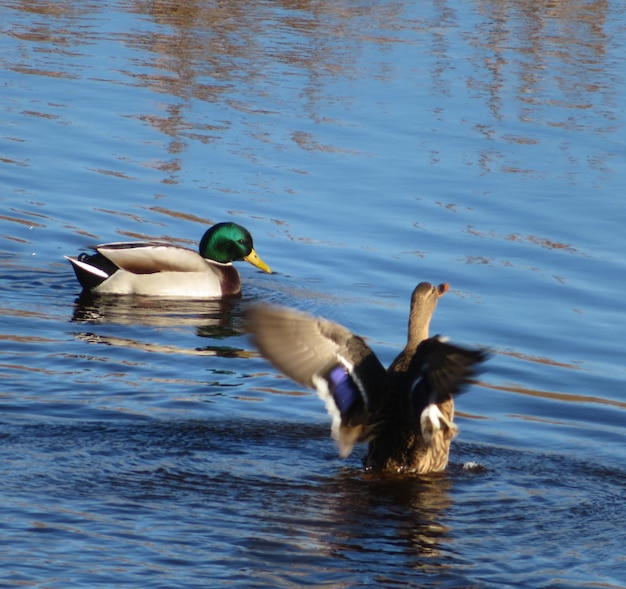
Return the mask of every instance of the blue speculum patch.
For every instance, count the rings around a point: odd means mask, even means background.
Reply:
[[[359,390],[351,376],[343,366],[339,365],[331,370],[328,375],[329,388],[332,394],[333,398],[342,418],[362,404],[362,397]]]

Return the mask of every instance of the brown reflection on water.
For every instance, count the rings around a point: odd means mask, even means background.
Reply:
[[[484,239],[488,239],[527,243],[545,249],[554,250],[579,256],[587,257],[587,254],[568,243],[561,242],[545,237],[531,234],[525,235],[517,233],[501,234],[495,231],[486,231],[480,230],[473,226],[468,225],[465,230],[468,234]],[[510,259],[482,256],[467,255],[463,258],[466,264],[471,264],[492,266],[497,265],[508,268],[516,266]],[[564,276],[555,274],[550,270],[537,265],[527,267],[534,272],[545,273],[549,273],[554,280],[561,284],[565,284],[566,280]]]
[[[193,234],[188,237],[177,237],[165,235],[161,233],[152,233],[122,230],[118,228],[115,233],[131,240],[141,240],[146,241],[159,240],[179,244],[183,244],[197,248],[200,238],[207,228],[214,224],[212,220],[187,213],[161,207],[145,207],[145,210],[169,217],[197,223],[202,225],[202,229],[194,230]],[[167,223],[153,219],[149,219],[139,214],[96,207],[95,211],[115,217],[119,217],[130,219],[138,224],[144,224],[155,225],[159,227],[166,227]],[[98,236],[84,232],[80,233],[94,239],[100,239]],[[102,236],[103,241],[111,241],[110,237]],[[87,247],[95,244],[86,244]]]
[[[323,494],[329,501],[327,506],[328,520],[335,522],[336,532],[329,542],[329,549],[335,554],[351,554],[355,557],[366,559],[379,558],[380,554],[372,554],[373,550],[380,551],[387,558],[399,550],[410,555],[416,569],[429,570],[431,563],[429,559],[441,555],[440,545],[449,542],[449,530],[442,522],[452,502],[449,492],[453,483],[447,474],[420,477],[371,474],[367,473],[357,476],[353,470],[345,470],[330,484],[338,489],[329,489]]]
[[[17,343],[58,343],[62,340],[57,340],[49,338],[37,336],[28,336],[13,334],[0,334],[0,341],[7,341]]]
[[[279,389],[271,387],[247,387],[249,391],[279,396],[300,397],[304,397],[309,396],[309,393],[304,391],[294,390]],[[255,374],[253,373],[249,375],[252,378],[257,378],[261,376],[268,376],[264,373],[259,373]],[[254,353],[250,352],[251,357]]]
[[[221,138],[232,125],[232,119],[241,120],[240,113],[253,114],[256,118],[271,117],[281,113],[280,97],[275,97],[276,108],[258,107],[262,103],[266,105],[277,76],[283,77],[289,86],[289,76],[295,75],[302,86],[303,115],[321,123],[319,102],[327,99],[324,90],[324,80],[353,75],[361,49],[352,43],[356,39],[379,43],[394,42],[393,35],[386,37],[381,31],[404,27],[402,4],[349,6],[328,2],[295,2],[287,1],[269,4],[228,1],[220,3],[188,2],[133,2],[129,12],[147,16],[160,26],[156,29],[135,31],[122,39],[128,46],[154,56],[123,72],[135,82],[148,87],[153,91],[173,97],[175,101],[163,106],[161,113],[144,113],[135,116],[170,138],[167,151],[171,156],[168,161],[153,162],[153,167],[167,174],[163,183],[176,183],[181,164],[179,155],[190,140],[209,143]],[[311,133],[295,129],[290,136],[292,143],[310,151],[345,152],[339,147],[318,141]],[[191,120],[190,106],[192,99],[219,104],[236,113]],[[271,141],[266,131],[255,126],[248,133],[259,141]],[[246,152],[242,156],[255,157]]]
[[[11,307],[0,307],[0,317],[20,317],[32,319],[38,319],[49,320],[53,318],[51,315],[43,312],[24,309],[20,309]]]
[[[31,220],[32,219],[24,219],[17,217],[13,217],[4,215],[0,215],[0,220],[11,222],[23,225],[30,227],[45,227],[45,225]]]
[[[329,99],[324,89],[326,82],[362,74],[357,68],[365,44],[419,43],[431,56],[430,78],[435,96],[451,94],[451,71],[462,77],[473,99],[484,101],[494,121],[475,121],[475,130],[487,139],[496,139],[495,123],[512,116],[523,122],[548,119],[550,125],[576,130],[589,124],[583,113],[601,100],[612,105],[609,95],[614,93],[606,57],[608,0],[577,3],[548,0],[475,0],[471,6],[481,15],[473,28],[460,25],[461,11],[452,0],[437,0],[427,15],[406,19],[408,8],[404,2],[348,5],[325,1],[288,1],[274,3],[145,1],[137,0],[119,7],[139,17],[137,25],[116,33],[112,40],[137,51],[132,58],[114,73],[169,98],[160,106],[161,112],[129,113],[169,138],[167,160],[147,164],[164,173],[163,183],[175,183],[181,167],[180,155],[189,141],[208,143],[220,139],[233,123],[229,114],[195,116],[189,112],[192,100],[219,104],[230,110],[272,116],[282,111],[279,103],[274,111],[264,105],[278,75],[288,85],[290,75],[297,76],[303,99],[302,114],[319,123],[328,121],[320,114],[320,104]],[[80,46],[90,43],[89,17],[96,18],[102,9],[98,4],[70,2],[19,2],[16,9],[49,17],[32,20],[10,34],[25,42],[24,60],[6,66],[30,74],[63,77],[80,76]],[[309,131],[294,129],[289,139],[305,150],[340,151],[338,147],[317,140]],[[487,171],[500,160],[492,144],[477,157]],[[538,139],[521,132],[501,136],[506,142],[534,146]],[[398,75],[397,70],[384,62],[368,75],[383,79]],[[452,46],[450,30],[463,29],[463,47]],[[501,168],[511,172],[530,172],[513,162],[504,162]],[[33,49],[51,56],[49,64],[33,57]],[[457,68],[458,52],[462,51],[470,67]],[[601,156],[591,157],[586,165],[604,166]],[[257,127],[249,132],[262,141],[267,133]],[[603,122],[608,128],[617,117],[607,111]],[[516,89],[514,103],[505,100],[512,83]],[[536,115],[536,109],[543,106],[556,107],[547,114]],[[99,173],[120,175],[107,169],[97,169]],[[433,109],[435,119],[442,113]],[[423,82],[408,80],[409,85]]]
[[[533,356],[510,350],[498,350],[497,353],[501,355],[513,357],[524,361],[533,362],[546,365],[577,370],[581,368],[580,364],[559,362],[543,356]]]
[[[27,74],[56,78],[75,79],[80,78],[76,71],[67,67],[69,63],[64,63],[62,57],[76,57],[77,48],[90,43],[90,29],[87,23],[81,21],[81,17],[98,10],[88,2],[83,3],[66,1],[54,2],[34,0],[30,1],[24,0],[13,3],[12,8],[27,13],[49,17],[45,19],[33,19],[24,28],[12,30],[10,35],[29,44],[24,46],[23,60],[5,66],[14,71]],[[58,55],[61,59],[41,59],[33,60],[29,49],[48,56]]]
[[[617,401],[600,397],[594,397],[590,396],[533,389],[514,384],[503,384],[499,385],[491,383],[479,382],[480,386],[488,389],[524,395],[528,396],[554,400],[562,402],[573,403],[577,405],[584,404],[591,404],[608,405],[622,409],[626,409],[626,402]]]
[[[609,4],[608,0],[598,0],[582,3],[562,3],[551,0],[475,0],[476,5],[485,18],[480,28],[471,38],[472,45],[477,48],[485,71],[492,75],[487,87],[491,96],[490,104],[495,118],[504,118],[504,103],[499,97],[507,83],[503,71],[513,65],[518,68],[519,100],[531,107],[548,99],[542,95],[541,89],[547,78],[555,83],[562,95],[561,105],[576,109],[588,109],[596,91],[610,90],[598,77],[598,68],[606,54],[607,35],[604,30]],[[551,74],[545,74],[548,61],[553,64]],[[573,119],[566,123],[576,125]],[[510,54],[511,49],[515,49],[517,53]],[[515,63],[510,62],[514,54]],[[526,110],[529,116],[532,110]]]
[[[202,217],[185,212],[177,211],[159,206],[150,206],[147,210],[170,217],[202,224],[208,227],[216,223],[216,221],[206,217]]]
[[[475,228],[474,226],[468,225],[466,229],[467,233],[478,237],[494,239],[500,239],[508,241],[523,242],[529,243],[543,248],[564,251],[570,253],[582,255],[582,253],[570,244],[558,242],[544,237],[533,235],[522,235],[517,233],[503,234],[499,234],[494,231],[482,231]]]
[[[622,409],[626,409],[626,402],[603,398],[599,396],[593,396],[542,390],[525,387],[515,383],[496,384],[487,382],[481,380],[474,383],[487,389],[547,399],[576,404],[591,404],[608,405]],[[557,368],[561,368],[575,371],[583,370],[583,366],[582,362],[559,362],[545,356],[534,356],[520,353],[510,349],[508,350],[495,350],[491,352],[495,354],[512,357],[523,361],[541,364]]]
[[[488,141],[475,157],[486,175],[495,170],[516,174],[537,174],[537,170],[530,169],[521,158],[517,161],[503,160],[503,155],[497,144],[498,140],[519,145],[533,145],[540,144],[532,125],[547,125],[569,130],[590,130],[605,133],[617,128],[616,122],[621,116],[615,106],[618,102],[611,71],[615,66],[607,61],[607,45],[611,39],[605,30],[611,3],[606,0],[593,0],[586,2],[556,2],[552,0],[474,0],[473,4],[482,17],[473,27],[459,24],[461,10],[451,1],[439,0],[434,3],[435,18],[425,17],[419,24],[420,32],[428,38],[427,47],[433,57],[430,69],[431,89],[435,96],[449,97],[454,91],[454,84],[462,79],[472,100],[482,100],[491,116],[469,122],[477,133]],[[607,161],[612,155],[601,150],[580,160],[575,154],[566,138],[558,148],[570,166],[587,166],[605,173],[609,171]],[[524,124],[517,133],[500,133],[500,122],[516,120]],[[461,47],[452,43],[455,29],[461,29],[464,41]],[[433,109],[434,118],[444,120],[444,107]],[[435,147],[431,153],[431,161],[436,164],[442,156]],[[458,67],[459,56],[471,65]],[[598,114],[598,104],[602,105],[602,111]]]

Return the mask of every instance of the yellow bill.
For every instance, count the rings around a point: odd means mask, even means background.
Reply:
[[[272,271],[268,265],[260,258],[253,248],[250,253],[242,259],[248,262],[254,266],[267,273],[272,273]]]

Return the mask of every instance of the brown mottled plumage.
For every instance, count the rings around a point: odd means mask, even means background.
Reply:
[[[343,326],[290,309],[261,305],[251,308],[248,315],[248,328],[254,342],[265,357],[288,376],[304,386],[315,389],[323,400],[332,419],[332,435],[338,444],[341,456],[348,456],[356,442],[370,442],[364,466],[369,469],[397,472],[429,473],[444,470],[448,461],[450,443],[458,431],[454,422],[454,397],[474,374],[474,365],[485,360],[485,353],[478,350],[469,350],[447,343],[439,337],[429,337],[429,324],[439,298],[449,289],[447,283],[436,286],[424,282],[417,286],[412,295],[407,345],[386,371],[362,338],[353,334]]]

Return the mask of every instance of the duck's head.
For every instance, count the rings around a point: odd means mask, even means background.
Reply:
[[[205,258],[222,263],[244,260],[250,263],[265,272],[272,273],[270,267],[258,256],[253,247],[253,240],[249,231],[240,225],[232,222],[222,222],[213,226],[206,231],[199,244],[199,254]]]
[[[449,290],[449,286],[446,282],[436,286],[427,282],[422,282],[417,285],[412,294],[409,324],[409,339],[415,346],[428,337],[430,321],[438,302],[439,298]]]

